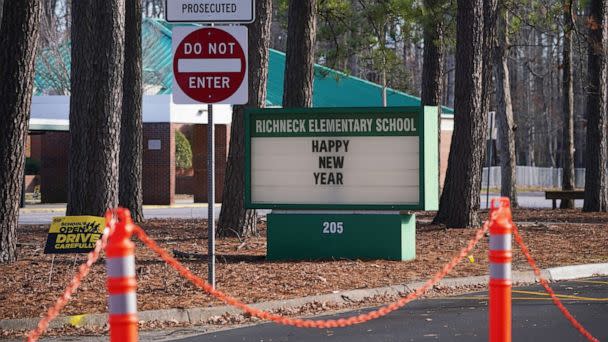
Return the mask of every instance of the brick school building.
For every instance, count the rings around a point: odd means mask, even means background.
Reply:
[[[171,25],[161,20],[145,18],[142,29],[144,91],[143,108],[143,183],[144,204],[174,205],[176,194],[193,195],[195,202],[207,202],[206,162],[207,158],[207,105],[175,105],[171,99],[172,82]],[[32,191],[35,184],[39,185],[42,203],[62,203],[67,201],[67,186],[69,139],[69,81],[70,52],[69,44],[65,44],[54,51],[46,51],[38,55],[28,143],[28,157],[41,162],[38,177],[29,177],[26,183],[28,191]],[[313,97],[313,107],[381,107],[381,86],[316,64]],[[228,105],[218,105],[213,107],[216,136],[216,200],[221,203],[226,163],[228,153],[232,108]],[[269,56],[269,70],[267,90],[267,107],[280,107],[282,102],[285,54],[271,49]],[[440,175],[444,178],[453,127],[453,111],[444,107],[441,122]],[[192,168],[188,170],[177,169],[175,163],[176,130],[183,133],[190,143],[193,155]],[[388,106],[419,106],[421,99],[389,88],[387,92]]]

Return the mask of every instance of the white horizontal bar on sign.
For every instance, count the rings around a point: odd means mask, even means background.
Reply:
[[[404,171],[419,170],[419,153],[395,153],[392,155],[381,154],[373,155],[353,155],[348,161],[348,167],[361,171],[381,171],[385,170],[398,171]]]
[[[295,204],[307,203],[324,204],[393,204],[397,203],[404,204],[414,204],[419,202],[419,187],[354,187],[342,188],[339,192],[335,186],[313,187],[285,187],[255,186],[252,186],[252,201],[258,203],[272,203]]]
[[[330,215],[334,214],[353,215],[399,215],[401,211],[393,210],[290,210],[272,209],[272,214],[307,214]]]
[[[359,155],[386,156],[392,157],[397,154],[408,155],[418,155],[419,151],[419,138],[411,136],[394,136],[376,137],[354,136],[346,136],[344,137],[255,137],[251,139],[251,143],[252,157],[259,157],[269,155],[277,156],[284,155],[299,155],[303,154],[324,155],[341,155],[346,152],[346,148],[343,148],[339,151],[326,151],[313,152],[312,146],[313,140],[336,140],[349,141],[348,152],[355,152]]]
[[[241,72],[241,60],[237,58],[217,59],[218,58],[196,59],[190,59],[184,58],[178,60],[178,71],[182,73],[234,73]]]
[[[417,170],[403,172],[397,171],[388,171],[358,172],[357,170],[339,169],[318,169],[316,170],[292,171],[280,171],[266,170],[262,171],[258,170],[252,173],[251,181],[253,186],[272,186],[276,187],[305,186],[314,187],[315,183],[315,175],[325,174],[326,178],[328,173],[332,173],[334,177],[340,172],[341,188],[345,188],[350,186],[363,187],[380,187],[419,186],[419,174]]]
[[[265,156],[252,158],[252,168],[253,172],[266,171],[304,171],[308,170],[315,172],[322,170],[322,161],[328,159],[331,164],[324,169],[346,169],[350,171],[365,172],[382,172],[387,171],[400,172],[406,172],[419,169],[418,156],[396,155],[392,158],[387,158],[380,156],[359,156],[353,153],[340,156],[315,156],[310,154],[301,156]],[[337,161],[340,165],[335,165]]]

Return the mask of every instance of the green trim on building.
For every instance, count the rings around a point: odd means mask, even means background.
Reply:
[[[424,172],[420,172],[424,177],[421,181],[425,188],[424,197],[424,210],[431,211],[438,210],[439,202],[439,133],[438,107],[424,107],[424,118],[423,122],[424,128],[424,142],[422,146],[424,149],[423,154],[423,168]]]

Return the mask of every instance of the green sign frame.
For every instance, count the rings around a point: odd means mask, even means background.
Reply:
[[[279,108],[257,109],[246,109],[244,114],[245,134],[245,182],[244,203],[246,208],[251,209],[317,210],[375,210],[386,211],[409,210],[438,210],[439,192],[438,188],[439,178],[438,124],[439,120],[437,107],[346,107],[340,108],[329,107],[327,108],[305,108],[285,109]],[[308,118],[325,117],[329,114],[342,117],[346,116],[369,115],[386,115],[393,116],[401,114],[412,114],[416,115],[419,132],[419,200],[418,204],[330,204],[308,203],[289,204],[285,203],[257,203],[252,201],[251,192],[252,185],[251,180],[251,171],[252,153],[251,148],[252,124],[257,116],[281,118],[287,116],[293,117],[304,114]],[[314,136],[350,136],[339,133],[322,133]],[[371,136],[404,135],[408,134],[377,134]],[[293,133],[289,136],[298,136]]]

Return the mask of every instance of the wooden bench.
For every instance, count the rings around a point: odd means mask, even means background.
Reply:
[[[570,200],[580,199],[584,199],[584,190],[553,190],[551,191],[545,191],[545,199],[552,199],[552,208],[556,210],[556,200],[560,199],[561,200],[569,199]]]

